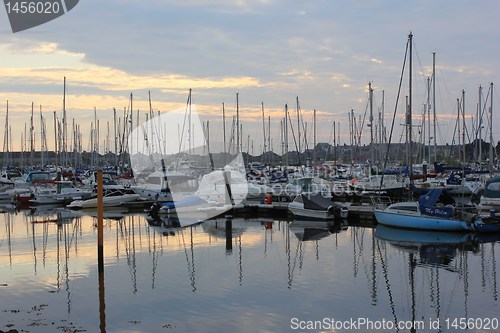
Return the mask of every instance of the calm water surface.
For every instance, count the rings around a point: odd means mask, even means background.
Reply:
[[[26,332],[326,332],[436,332],[459,331],[467,324],[470,332],[500,332],[496,257],[499,251],[499,236],[478,238],[473,235],[432,233],[335,225],[330,227],[324,223],[278,221],[270,219],[219,219],[178,230],[150,226],[143,214],[107,213],[104,223],[104,271],[99,275],[97,255],[97,219],[90,213],[75,213],[62,210],[40,212],[26,211],[0,213],[1,234],[0,245],[0,330],[15,329]]]

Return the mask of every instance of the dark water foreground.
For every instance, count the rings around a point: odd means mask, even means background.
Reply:
[[[498,268],[496,260],[500,250],[498,235],[479,238],[469,234],[430,233],[379,228],[348,227],[308,221],[294,222],[259,219],[217,219],[179,230],[150,226],[142,214],[129,215],[118,212],[107,213],[104,225],[104,269],[99,273],[97,255],[97,234],[95,213],[76,213],[65,211],[50,211],[43,213],[21,212],[0,214],[0,330],[24,332],[329,332],[444,332],[448,331],[491,332],[500,331],[500,303],[498,299]]]

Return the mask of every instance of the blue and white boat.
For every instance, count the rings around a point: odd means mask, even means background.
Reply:
[[[459,231],[473,231],[477,222],[477,215],[472,207],[457,207],[453,205],[453,200],[446,193],[443,189],[431,189],[425,194],[419,197],[418,202],[403,202],[391,204],[383,210],[377,209],[374,210],[375,218],[379,224],[385,225],[393,227],[424,230]],[[442,195],[444,200],[439,201]]]

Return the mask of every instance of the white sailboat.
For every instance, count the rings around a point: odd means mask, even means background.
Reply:
[[[131,189],[120,185],[106,185],[102,187],[104,192],[103,200],[103,204],[104,208],[112,207],[121,206],[134,201],[140,200],[140,195],[136,193]],[[72,209],[78,209],[97,208],[97,195],[92,196],[94,197],[88,199],[82,200],[75,200],[70,203],[65,207]]]

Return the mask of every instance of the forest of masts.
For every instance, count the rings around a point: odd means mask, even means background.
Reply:
[[[106,136],[102,138],[100,134],[102,125],[97,117],[97,111],[94,107],[94,116],[89,136],[88,151],[83,150],[81,126],[73,119],[69,122],[66,111],[66,78],[64,78],[63,103],[61,117],[54,111],[52,117],[54,129],[53,150],[49,151],[47,140],[47,119],[39,105],[39,151],[36,147],[35,104],[31,104],[31,115],[29,124],[25,123],[24,130],[21,134],[21,152],[15,153],[12,148],[12,130],[9,121],[9,104],[7,100],[3,146],[2,163],[4,167],[13,165],[28,167],[43,166],[47,164],[80,167],[93,167],[105,164],[117,166],[128,165],[128,138],[134,127],[140,125],[140,112],[133,109],[133,94],[130,93],[129,105],[124,108],[121,117],[113,107],[113,123],[107,121],[105,125]],[[375,115],[373,103],[373,88],[369,81],[367,103],[363,114],[356,115],[352,108],[348,114],[348,141],[340,145],[340,122],[332,122],[327,154],[319,153],[316,148],[316,109],[313,113],[312,125],[312,135],[302,114],[298,96],[294,113],[285,104],[284,115],[280,120],[279,138],[281,154],[280,164],[288,165],[293,154],[299,158],[293,162],[306,163],[299,156],[303,154],[314,163],[329,159],[338,160],[344,163],[361,163],[367,160],[374,164],[380,164],[385,158],[386,147],[392,143],[391,134],[397,117],[395,112],[390,128],[385,123],[384,91],[382,91],[382,102],[378,109],[378,116]],[[410,153],[413,161],[433,161],[454,160],[464,164],[474,161],[487,161],[490,166],[498,159],[493,139],[493,84],[491,82],[485,98],[482,86],[479,86],[477,108],[473,117],[465,109],[465,90],[456,101],[456,119],[451,144],[437,146],[438,125],[435,104],[435,53],[433,59],[433,75],[427,78],[427,99],[419,116],[414,114],[413,119],[419,118],[419,124],[413,124],[406,119],[403,130],[398,144],[409,142],[409,126],[417,127],[416,135],[412,135],[411,141],[418,143],[418,149],[404,152],[405,156],[392,157],[391,161],[407,161]],[[247,134],[245,146],[243,136],[243,125],[240,121],[239,108],[239,94],[236,92],[236,109],[228,132],[226,128],[226,112],[224,102],[222,106],[222,152],[228,154],[243,152],[256,157],[253,136]],[[257,152],[263,163],[274,152],[275,144],[271,134],[271,116],[265,116],[264,103],[261,103],[260,112],[262,124],[263,139]],[[190,155],[195,153],[191,145],[194,136],[191,124],[191,90],[189,90],[186,111],[187,131],[185,140],[181,140],[181,132],[178,127],[179,142],[184,142],[189,147],[179,146],[179,152],[183,151]],[[210,148],[210,125],[208,121],[202,123],[207,144],[199,154],[206,155],[212,152]],[[160,154],[167,138],[166,123],[156,135]],[[149,95],[149,110],[145,115],[146,122],[160,115],[160,111],[153,111],[150,92]],[[362,139],[366,140],[366,127],[369,128],[369,145],[362,145]],[[314,149],[310,149],[311,134]],[[87,157],[84,162],[83,156],[86,151]],[[466,125],[469,118],[470,129]],[[489,152],[486,158],[485,148]]]

